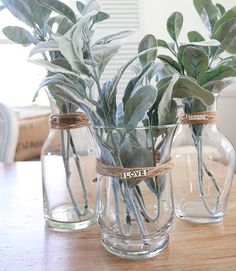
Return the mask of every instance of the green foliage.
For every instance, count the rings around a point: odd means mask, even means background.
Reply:
[[[193,30],[188,33],[188,37],[189,43],[181,43],[178,39],[183,23],[183,16],[178,12],[173,12],[167,20],[167,31],[170,37],[175,43],[175,47],[170,47],[170,43],[161,39],[157,40],[159,46],[169,50],[172,55],[165,55],[161,54],[156,56],[166,65],[169,66],[169,73],[163,76],[161,70],[157,76],[162,79],[166,77],[172,76],[177,73],[180,77],[179,83],[175,83],[175,89],[179,87],[181,92],[185,95],[184,104],[188,112],[205,111],[207,106],[205,98],[197,97],[197,92],[193,93],[193,96],[187,97],[191,86],[197,91],[205,89],[217,93],[221,91],[232,82],[232,78],[236,78],[236,72],[234,55],[236,52],[236,7],[227,10],[220,4],[213,4],[211,0],[193,0],[194,7],[208,30],[210,39],[205,39],[201,33]]]
[[[213,4],[211,0],[193,0],[194,5],[203,22],[207,28],[210,32],[213,30],[216,23],[218,19],[218,11],[217,7]]]
[[[145,115],[145,114],[149,109],[153,103],[154,100],[156,99],[157,91],[152,85],[145,85],[136,90],[134,94],[130,97],[125,105],[124,112],[124,123],[127,128],[135,128],[140,121],[142,120]]]
[[[62,2],[61,2],[57,0],[37,0],[38,3],[42,6],[50,10],[52,10],[62,15],[75,24],[77,20],[76,17],[76,16],[72,9]]]
[[[189,46],[191,47],[188,47],[184,50],[182,58],[183,67],[185,68],[186,72],[187,75],[193,78],[194,78],[199,82],[207,70],[209,64],[209,60],[206,51],[201,48],[195,47]]]
[[[94,25],[109,18],[109,14],[103,12],[98,0],[91,0],[86,4],[77,0],[76,5],[78,14],[62,2],[58,0],[33,0],[30,5],[28,0],[15,1],[11,0],[3,3],[14,15],[31,27],[31,33],[15,27],[6,27],[4,33],[15,42],[26,45],[34,42],[35,45],[31,52],[30,57],[41,55],[41,59],[30,59],[33,63],[43,66],[49,72],[39,88],[48,87],[50,92],[62,110],[75,109],[79,106],[85,109],[91,119],[108,126],[119,126],[129,128],[133,128],[141,123],[148,125],[160,125],[175,123],[177,119],[177,106],[176,99],[195,99],[205,106],[213,102],[213,95],[201,86],[214,79],[218,80],[227,75],[233,74],[233,70],[219,72],[209,69],[210,55],[218,43],[213,40],[205,41],[201,34],[193,31],[189,33],[189,44],[179,45],[178,39],[183,23],[183,15],[179,12],[175,12],[167,19],[167,30],[173,42],[168,43],[161,39],[157,39],[151,34],[144,36],[137,48],[137,54],[125,63],[108,82],[102,82],[101,78],[109,62],[118,52],[125,39],[131,35],[131,31],[123,31],[111,34],[94,39]],[[123,98],[121,102],[117,101],[117,95],[120,81],[127,69],[132,67],[136,67],[138,73],[131,78],[123,92]],[[158,54],[158,46],[169,50],[174,56]],[[233,11],[229,15],[226,11],[224,16],[231,19]],[[220,35],[218,27],[214,35]],[[35,11],[38,4],[39,12]],[[222,6],[216,9],[220,8],[223,14]]]
[[[183,15],[179,12],[175,12],[168,18],[167,23],[167,29],[169,34],[176,43],[179,36],[180,32],[182,28],[183,22]]]
[[[16,43],[21,44],[25,46],[27,46],[33,43],[35,43],[35,39],[30,32],[25,29],[21,27],[15,26],[8,26],[3,28],[3,32],[7,38]]]
[[[157,43],[156,39],[153,35],[149,34],[148,33],[140,42],[138,48],[138,53],[140,53],[151,48],[157,48]],[[151,51],[151,52],[144,55],[141,55],[139,58],[140,62],[143,67],[147,65],[148,63],[156,60],[157,52],[157,50],[153,51]]]

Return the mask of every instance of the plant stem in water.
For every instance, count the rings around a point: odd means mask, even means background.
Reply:
[[[198,173],[198,179],[200,195],[202,201],[206,209],[210,215],[214,215],[217,210],[218,210],[220,193],[220,189],[216,180],[213,175],[207,168],[204,162],[203,163],[202,144],[202,137],[200,136],[193,136],[197,152]],[[214,208],[211,209],[207,201],[204,190],[204,176],[203,169],[205,170],[217,191],[217,196],[216,201],[214,205]]]

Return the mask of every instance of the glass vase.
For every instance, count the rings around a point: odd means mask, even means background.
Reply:
[[[42,174],[43,184],[43,193],[44,215],[46,225],[52,228],[63,231],[70,231],[84,229],[96,223],[95,210],[96,201],[95,197],[96,161],[96,153],[93,140],[88,124],[88,120],[84,113],[79,112],[68,114],[54,114],[50,116],[51,129],[49,135],[42,148],[41,153]]]
[[[136,259],[152,257],[162,252],[168,244],[169,239],[168,232],[174,216],[172,186],[170,172],[171,167],[170,156],[170,150],[176,126],[147,127],[130,129],[103,127],[93,127],[95,141],[98,149],[97,164],[98,181],[97,198],[97,212],[98,222],[101,228],[101,242],[105,249],[111,253],[117,256],[130,259]]]
[[[230,142],[218,129],[216,123],[217,119],[216,102],[216,103],[205,112],[195,113],[190,114],[183,117],[175,136],[172,148],[172,155],[174,166],[172,172],[175,208],[175,213],[178,218],[195,223],[212,223],[222,221],[225,214],[232,183],[235,166],[235,150]]]

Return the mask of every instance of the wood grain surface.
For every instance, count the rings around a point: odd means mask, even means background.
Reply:
[[[234,181],[230,196],[228,208],[224,221],[216,224],[208,225],[196,225],[175,219],[170,231],[170,242],[166,250],[161,254],[153,258],[145,260],[125,260],[112,255],[105,251],[100,243],[100,230],[97,225],[81,232],[64,233],[52,231],[44,226],[41,185],[41,169],[40,162],[19,162],[12,164],[0,164],[0,271],[26,271],[30,270],[51,271],[82,271],[86,270],[97,271],[128,270],[147,271],[151,270],[164,271],[236,271],[236,185]]]

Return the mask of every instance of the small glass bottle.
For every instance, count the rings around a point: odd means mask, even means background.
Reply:
[[[96,153],[92,136],[90,132],[88,119],[84,113],[79,112],[68,114],[54,114],[50,116],[51,129],[49,135],[42,148],[41,155],[42,170],[44,214],[46,226],[63,231],[70,231],[84,229],[96,223],[95,210],[95,197],[96,161]]]
[[[187,115],[189,117],[186,122],[186,116],[183,122],[180,124],[175,136],[172,147],[172,158],[174,165],[172,172],[173,187],[174,193],[175,213],[178,218],[196,223],[211,223],[223,220],[226,210],[235,167],[235,150],[230,142],[218,129],[216,124],[217,120],[216,104],[217,98],[214,104],[208,108],[206,112],[194,113]]]

